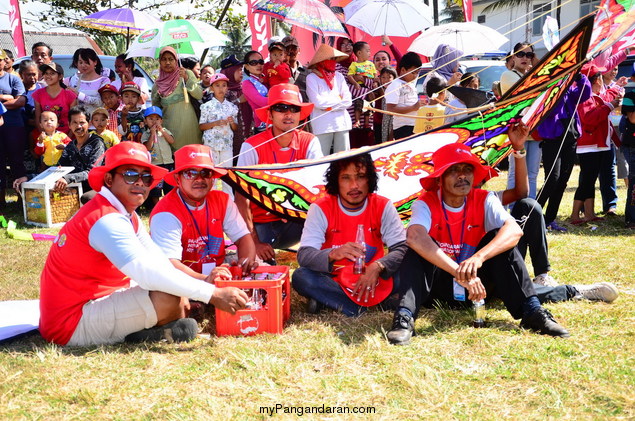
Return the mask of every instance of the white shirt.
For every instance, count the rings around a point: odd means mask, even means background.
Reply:
[[[183,251],[182,244],[182,225],[179,219],[173,214],[169,212],[161,212],[154,215],[151,220],[150,225],[151,234],[152,238],[168,258],[173,259],[181,260]],[[227,235],[231,241],[235,242],[244,236],[249,234],[247,227],[235,204],[232,200],[228,200],[225,216],[223,223],[223,230]],[[190,210],[201,209],[194,206],[187,205]],[[205,206],[207,202],[204,202],[201,207]]]
[[[351,130],[352,126],[350,115],[347,110],[352,104],[352,97],[343,75],[336,71],[333,81],[333,89],[329,89],[325,80],[313,73],[308,75],[306,81],[306,89],[308,100],[316,106],[311,114],[311,120],[312,132],[316,135]]]
[[[400,106],[411,106],[415,104],[419,101],[417,90],[414,82],[405,82],[400,79],[396,79],[390,84],[386,90],[385,99],[385,103]],[[406,126],[415,126],[415,118],[404,117],[400,116],[393,116],[393,129],[397,129]],[[408,113],[408,115],[415,116],[417,115],[417,110]]]

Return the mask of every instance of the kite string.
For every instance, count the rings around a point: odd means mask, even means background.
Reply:
[[[322,118],[328,115],[332,110],[312,118],[308,120],[304,123],[293,128],[276,135],[260,144],[256,148],[260,147],[285,135],[294,132],[297,128],[314,121],[319,118]],[[222,166],[227,162],[231,163],[235,157],[236,158],[249,152],[251,150],[246,150],[235,155],[219,163],[218,166]],[[426,77],[440,68],[440,67],[431,69],[427,72],[417,76],[416,80]],[[353,100],[364,98],[367,95],[383,87],[384,86],[379,86],[368,91],[363,95],[361,95]],[[527,25],[537,19],[538,19],[551,12],[549,11],[535,17],[526,23]],[[416,68],[396,78],[401,79],[405,76],[413,72],[419,72],[420,68]],[[563,29],[577,23],[590,14],[588,14],[565,26]],[[384,97],[389,93],[395,92],[398,89],[387,92],[375,99],[375,101]],[[388,114],[387,110],[381,110],[373,108],[373,111]],[[558,7],[561,7],[574,0],[567,0]],[[509,31],[509,33],[523,26],[523,24]],[[465,113],[474,112],[474,109],[466,110]],[[479,73],[492,66],[489,66],[474,74]],[[455,58],[452,62],[460,60],[459,58]],[[402,115],[404,114],[395,113],[391,115]],[[407,115],[410,117],[416,117],[414,116]]]

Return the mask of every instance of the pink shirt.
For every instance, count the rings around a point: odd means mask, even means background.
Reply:
[[[60,131],[68,134],[69,130],[69,126],[68,113],[71,107],[71,104],[76,100],[77,96],[73,91],[66,89],[62,89],[58,95],[54,98],[51,97],[45,87],[37,90],[32,94],[33,99],[40,105],[42,112],[47,111],[53,112],[57,115],[58,121],[58,131]]]

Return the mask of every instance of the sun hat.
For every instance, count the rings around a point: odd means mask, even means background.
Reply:
[[[155,114],[162,118],[163,118],[163,114],[161,108],[160,108],[157,106],[151,106],[147,108],[146,108],[144,112],[144,117],[147,117]]]
[[[150,188],[156,187],[167,172],[167,170],[151,163],[151,156],[145,146],[139,143],[133,142],[122,142],[108,149],[103,156],[104,166],[97,166],[101,159],[98,159],[96,165],[88,174],[88,180],[89,184],[93,190],[99,191],[104,184],[104,175],[113,169],[123,165],[134,165],[144,167],[150,170],[154,180]]]
[[[255,110],[256,114],[261,121],[268,121],[269,119],[268,113],[271,106],[280,103],[294,105],[301,107],[300,116],[300,120],[304,120],[310,115],[314,108],[314,104],[302,102],[302,98],[299,89],[296,85],[285,83],[282,84],[275,85],[269,90],[268,97],[268,105]]]
[[[336,61],[341,61],[347,58],[348,55],[338,50],[333,47],[326,44],[321,44],[315,53],[308,65],[310,67],[318,63],[323,61],[332,59]]]
[[[210,86],[211,86],[216,82],[221,81],[225,81],[229,83],[229,80],[227,76],[221,73],[215,73],[211,76],[210,81]]]
[[[122,94],[127,91],[134,92],[138,95],[141,96],[141,92],[139,87],[135,82],[131,81],[123,83],[120,90],[120,94]]]
[[[105,92],[111,92],[116,94],[119,95],[119,90],[114,85],[110,84],[106,84],[99,88],[98,92],[100,95],[104,93]]]
[[[276,49],[284,52],[285,50],[285,46],[282,42],[278,41],[274,42],[272,42],[268,47],[268,51],[271,52]]]
[[[221,69],[226,69],[232,67],[236,65],[241,65],[244,63],[238,59],[235,54],[233,54],[228,57],[222,60],[220,64]]]
[[[52,70],[62,76],[64,76],[64,70],[63,68],[60,64],[52,62],[45,64],[41,64],[38,68],[40,72],[45,73],[48,69]]]
[[[227,170],[219,168],[214,165],[211,148],[209,146],[197,144],[190,144],[182,147],[174,153],[175,169],[172,171],[166,174],[164,180],[169,184],[173,186],[177,186],[177,181],[176,176],[182,171],[189,168],[196,168],[209,169],[215,172],[218,177],[226,174]]]
[[[589,78],[593,77],[599,74],[603,73],[607,71],[607,69],[603,67],[600,67],[593,63],[587,63],[582,67],[581,72]]]
[[[472,153],[468,145],[461,143],[451,143],[440,148],[432,154],[432,160],[434,167],[434,172],[419,180],[424,190],[433,191],[439,187],[437,182],[447,169],[453,165],[461,163],[465,163],[473,165],[474,169],[474,175],[473,186],[476,186],[486,179],[496,176],[497,172],[491,167],[482,165],[478,157]]]

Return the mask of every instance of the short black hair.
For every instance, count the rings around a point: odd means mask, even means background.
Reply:
[[[476,74],[472,72],[467,72],[462,75],[461,81],[460,79],[459,84],[462,87],[466,87],[471,83],[473,79],[476,79],[480,81],[480,79],[477,74]]]
[[[36,48],[41,47],[46,47],[48,50],[49,57],[53,55],[53,50],[51,46],[44,42],[37,42],[34,44],[33,45],[31,51],[32,51],[32,55]]]
[[[5,49],[4,50],[4,51],[9,59],[13,60],[14,58],[13,52],[11,50]]]
[[[365,45],[368,45],[368,43],[363,41],[358,41],[353,44],[353,53],[355,53],[355,54],[359,51],[364,48]]]
[[[98,75],[101,75],[103,68],[103,66],[96,52],[91,48],[79,48],[74,52],[72,61],[71,68],[77,68],[78,62],[80,58],[84,61],[88,61],[90,60],[96,62],[95,70]]]
[[[68,119],[70,123],[70,121],[74,115],[82,114],[86,117],[87,121],[91,121],[91,113],[82,105],[78,105],[71,108],[68,113]]]
[[[258,51],[252,50],[245,54],[243,61],[243,64],[246,64],[249,60],[250,56],[254,54],[257,54],[263,56]],[[250,73],[246,66],[243,67],[243,72],[249,76],[250,76]]]
[[[397,72],[392,67],[388,66],[387,66],[383,68],[382,69],[380,72],[380,76],[387,73],[388,74],[392,75],[394,79],[397,79],[398,77]]]
[[[530,48],[533,53],[534,49],[534,48],[532,44],[527,42],[518,42],[514,47],[513,52],[514,54],[526,48]]]
[[[187,68],[185,69],[193,70],[194,68],[199,62],[195,57],[185,57],[181,58],[181,63],[182,67]]]
[[[444,81],[437,77],[430,77],[426,85],[426,96],[430,97],[441,92],[447,88],[447,84]]]
[[[338,160],[331,163],[325,174],[325,178],[326,184],[325,189],[328,194],[336,196],[339,194],[339,175],[343,169],[347,168],[350,164],[354,164],[358,168],[365,168],[369,187],[369,193],[373,193],[377,190],[378,184],[378,177],[374,163],[370,154],[368,152],[363,154]]]
[[[405,70],[413,68],[420,68],[422,64],[421,59],[418,54],[413,52],[409,52],[404,54],[398,64],[398,69],[403,69]]]

